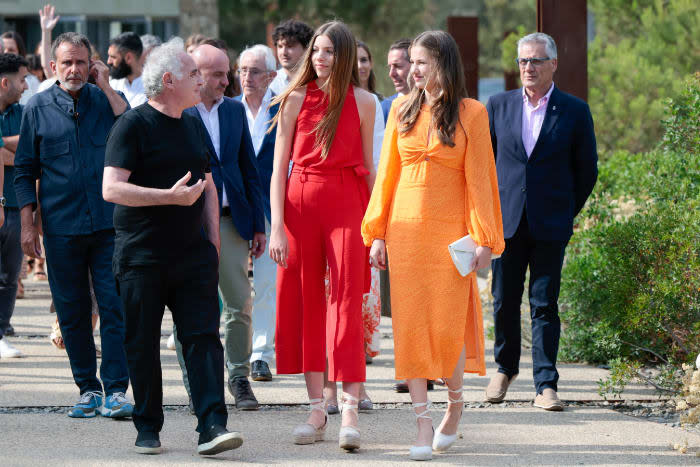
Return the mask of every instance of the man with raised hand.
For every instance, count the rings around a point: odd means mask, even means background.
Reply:
[[[85,35],[69,32],[58,36],[52,46],[52,60],[50,65],[58,80],[49,89],[32,97],[23,112],[19,142],[15,156],[15,188],[21,220],[21,241],[24,254],[39,259],[42,250],[36,219],[41,218],[51,292],[75,382],[80,390],[80,401],[67,413],[72,418],[92,418],[98,413],[110,417],[131,417],[132,405],[125,397],[129,380],[123,344],[124,338],[123,314],[111,268],[114,246],[113,205],[103,199],[101,188],[107,136],[113,124],[128,108],[126,98],[109,86],[107,66],[100,61],[90,61],[90,43]],[[92,281],[99,309],[102,357],[100,368],[101,382],[96,375],[96,350],[92,330],[92,304],[90,294],[89,274]],[[87,84],[89,75],[94,77],[97,85]],[[35,218],[34,212],[40,206],[42,215]],[[41,183],[37,200],[37,179]]]

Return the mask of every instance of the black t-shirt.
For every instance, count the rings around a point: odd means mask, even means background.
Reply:
[[[150,188],[169,189],[190,170],[192,176],[187,184],[191,185],[204,178],[206,172],[210,172],[209,156],[203,124],[195,117],[183,113],[179,119],[167,116],[146,103],[124,113],[114,125],[107,140],[105,165],[130,170],[129,183]],[[114,264],[116,273],[124,266],[169,264],[179,255],[205,238],[203,222],[204,194],[191,206],[166,205],[162,206],[132,207],[116,205],[114,212],[115,244]]]

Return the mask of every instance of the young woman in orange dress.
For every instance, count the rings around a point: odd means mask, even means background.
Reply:
[[[410,459],[425,460],[432,458],[432,450],[444,451],[455,442],[463,405],[462,391],[464,371],[485,375],[483,323],[475,270],[488,267],[492,254],[499,254],[505,249],[494,157],[491,144],[487,111],[480,102],[467,98],[462,65],[456,43],[450,35],[441,31],[427,31],[418,36],[410,47],[411,77],[415,84],[409,94],[394,101],[388,118],[377,179],[362,226],[362,233],[366,245],[371,246],[370,261],[374,267],[385,268],[387,251],[390,265],[392,318],[395,346],[396,379],[406,379],[418,424],[417,440],[410,450]],[[478,246],[473,264],[475,271],[464,277],[459,274],[450,257],[448,245],[469,233]],[[448,408],[437,430],[433,430],[427,397],[427,379],[444,379],[448,387]]]
[[[365,381],[365,359],[362,314],[363,295],[369,287],[368,253],[361,236],[360,228],[375,175],[372,159],[372,139],[376,105],[372,96],[359,87],[355,38],[344,23],[330,21],[317,30],[289,88],[272,102],[280,104],[280,109],[273,121],[278,124],[271,187],[271,222],[270,255],[278,265],[276,352],[278,374],[304,373],[312,409],[307,421],[294,429],[294,443],[310,444],[323,439],[327,424],[327,418],[322,395],[326,362],[329,381],[343,381],[343,410],[339,441],[340,448],[352,450],[360,447],[357,406],[361,384]],[[324,282],[326,264],[330,271],[330,299],[326,302]],[[291,175],[287,177],[290,158],[294,163]]]

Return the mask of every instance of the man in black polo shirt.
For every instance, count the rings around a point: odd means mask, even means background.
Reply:
[[[224,399],[224,359],[219,334],[218,282],[219,228],[218,200],[209,165],[209,155],[205,141],[205,129],[197,119],[182,113],[184,109],[198,103],[203,82],[194,62],[185,52],[182,40],[176,38],[150,52],[142,75],[148,102],[125,114],[114,126],[107,142],[103,188],[104,199],[117,204],[114,214],[116,236],[113,266],[125,312],[126,328],[125,346],[135,401],[133,419],[137,429],[136,451],[145,454],[161,453],[159,434],[163,424],[162,387],[159,348],[162,316],[166,305],[172,312],[183,349],[200,436],[198,454],[208,455],[239,447],[242,443],[241,434],[226,431],[227,412]]]

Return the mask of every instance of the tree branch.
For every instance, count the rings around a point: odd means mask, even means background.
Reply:
[[[650,353],[658,358],[667,364],[670,364],[670,362],[659,354],[652,350],[623,340],[620,340],[621,342],[630,346]]]

